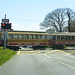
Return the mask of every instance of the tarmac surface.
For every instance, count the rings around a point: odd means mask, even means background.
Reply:
[[[27,52],[27,50],[23,51],[25,50],[19,50],[17,54],[11,59],[7,62],[1,66],[0,67],[0,75],[75,75],[75,56],[70,54],[71,53],[67,53],[63,51],[57,50],[47,50],[49,49],[45,50],[36,50],[34,51],[29,49]]]

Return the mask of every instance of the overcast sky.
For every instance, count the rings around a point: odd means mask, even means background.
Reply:
[[[43,31],[41,30],[40,30],[40,26],[39,25],[43,20],[48,13],[58,8],[66,8],[67,7],[73,9],[75,12],[75,0],[0,0],[0,22],[3,22],[1,20],[5,18],[5,13],[7,17],[7,19],[9,19],[12,24],[12,29],[17,30],[32,31]]]

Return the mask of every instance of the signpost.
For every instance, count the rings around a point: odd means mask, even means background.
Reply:
[[[9,23],[9,19],[2,19],[2,22],[7,23]]]
[[[3,48],[5,51],[6,47],[6,38],[7,34],[6,36],[6,31],[3,31],[4,35],[4,46]]]
[[[11,23],[9,23],[9,19],[6,19],[6,15],[5,14],[5,19],[2,19],[1,28],[2,31],[3,29],[4,41],[4,46],[3,48],[5,51],[6,47],[6,42],[7,38],[8,30],[11,30]]]

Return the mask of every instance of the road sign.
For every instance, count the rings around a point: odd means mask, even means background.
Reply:
[[[11,29],[11,23],[1,23],[1,29]]]
[[[7,23],[9,23],[9,19],[2,19],[2,22]]]

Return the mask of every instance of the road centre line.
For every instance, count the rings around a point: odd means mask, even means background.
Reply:
[[[75,70],[75,67],[65,63],[55,59],[55,58],[52,59],[58,62],[71,68]],[[46,57],[51,59],[52,57],[49,56],[45,54],[43,55],[46,56]]]

